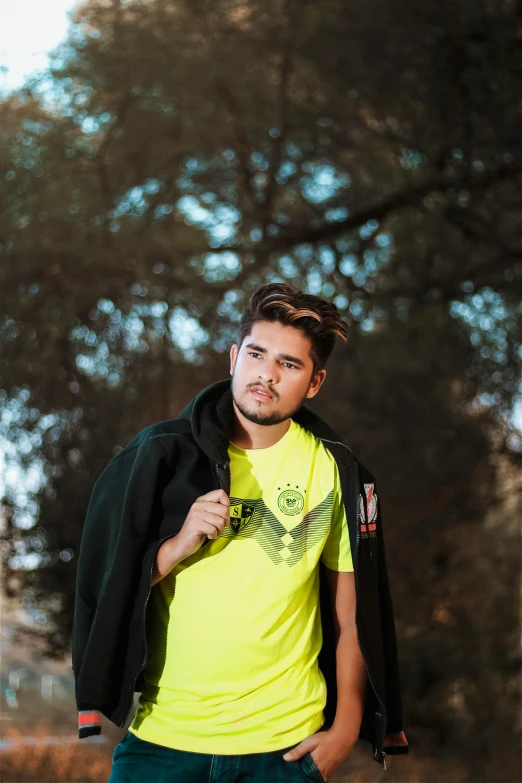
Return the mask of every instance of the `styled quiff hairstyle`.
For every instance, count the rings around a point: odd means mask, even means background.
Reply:
[[[334,346],[336,334],[346,342],[348,335],[348,325],[342,318],[336,306],[320,297],[293,290],[287,285],[282,283],[269,283],[259,288],[251,295],[248,306],[240,320],[238,340],[238,350],[256,322],[278,322],[301,330],[312,342],[310,353],[313,363],[312,376],[325,366]]]

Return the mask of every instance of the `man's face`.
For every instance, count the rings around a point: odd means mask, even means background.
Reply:
[[[310,356],[311,340],[299,329],[276,322],[256,322],[249,335],[245,337],[239,351],[235,343],[231,349],[232,394],[235,404],[243,416],[254,423],[268,426],[280,423],[296,413],[305,399],[315,396],[325,378],[327,370],[321,369],[312,377],[313,362]],[[254,392],[256,385],[266,391],[269,396],[260,395]]]

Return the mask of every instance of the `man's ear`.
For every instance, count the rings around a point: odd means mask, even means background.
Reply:
[[[306,396],[307,398],[311,398],[315,396],[324,382],[327,374],[325,369],[321,369],[312,377],[309,389]]]
[[[230,350],[230,375],[232,375],[237,357],[237,355],[238,349],[237,344],[233,344]]]

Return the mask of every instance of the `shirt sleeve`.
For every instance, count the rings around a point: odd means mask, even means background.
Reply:
[[[328,568],[335,571],[354,571],[348,527],[345,509],[342,499],[338,469],[335,465],[334,499],[330,532],[327,538],[321,554],[321,562]]]

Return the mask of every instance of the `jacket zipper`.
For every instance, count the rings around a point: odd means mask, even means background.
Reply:
[[[383,711],[384,720],[383,723],[384,728],[381,739],[381,761],[383,761],[383,770],[386,770],[386,754],[384,750],[384,738],[386,734],[387,718],[387,713],[385,707],[378,694],[370,675],[369,668],[364,652],[361,645],[359,629],[356,615],[355,621],[357,640],[361,654],[365,663],[368,678],[377,699]],[[360,495],[360,484],[359,469],[356,462],[357,485],[356,488],[356,495],[357,499],[356,506],[356,542],[355,565],[356,595],[359,593],[359,581],[358,564],[360,540],[360,524],[359,513],[360,503],[359,499]],[[332,441],[325,438],[319,438],[323,441],[343,446],[353,453],[347,445],[338,441]]]
[[[124,727],[130,715],[134,701],[134,690],[138,676],[144,668],[148,655],[147,642],[145,628],[146,609],[152,588],[150,585],[158,551],[164,541],[175,536],[177,534],[171,534],[161,539],[157,547],[153,558],[149,576],[149,591],[145,602],[143,611],[142,628],[145,650],[144,658],[140,667],[135,676],[129,707],[125,718],[123,722],[119,724],[122,729]]]
[[[215,471],[219,487],[219,488],[223,488],[223,486],[220,479],[219,474],[218,468],[221,467],[226,468],[229,464],[229,462],[225,462],[222,466],[218,463],[214,463],[214,471]]]

